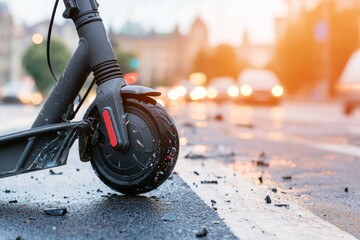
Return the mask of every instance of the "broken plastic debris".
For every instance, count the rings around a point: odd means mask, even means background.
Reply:
[[[215,115],[214,119],[217,121],[223,121],[224,119],[223,115],[219,114]]]
[[[64,173],[60,172],[54,172],[51,168],[49,171],[50,175],[61,175]]]
[[[207,236],[208,232],[209,231],[205,228],[204,228],[200,230],[196,233],[196,237],[200,238],[203,237]]]
[[[269,167],[269,163],[267,163],[262,160],[255,160],[251,161],[255,164],[257,165],[255,166]]]
[[[347,194],[349,190],[348,191],[348,187],[347,186],[344,190]]]
[[[283,176],[283,178],[282,176],[283,180],[292,180],[292,176]]]
[[[56,216],[63,216],[68,213],[67,208],[47,208],[49,209],[44,209],[44,211],[47,215]]]
[[[274,204],[274,206],[279,207],[286,207],[288,210],[290,207],[290,205],[288,204]]]
[[[202,183],[200,184],[218,184],[218,181],[216,180],[205,180],[200,182]]]
[[[269,195],[267,195],[265,199],[265,201],[267,204],[271,204],[272,202],[272,201]]]
[[[19,203],[18,202],[17,200],[12,200],[8,202],[11,204],[15,203]]]
[[[198,154],[191,152],[190,152],[183,158],[188,159],[207,159],[208,157],[202,154]]]

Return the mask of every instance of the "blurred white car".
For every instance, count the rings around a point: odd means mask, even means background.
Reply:
[[[344,68],[344,69],[341,75],[337,86],[337,90],[343,103],[343,112],[346,116],[352,114],[355,108],[360,106],[360,48],[352,54]]]
[[[244,69],[240,74],[238,78],[238,82],[240,91],[240,100],[241,100],[247,103],[262,103],[279,104],[282,100],[284,94],[284,90],[280,83],[279,79],[275,73],[269,70],[259,69]]]
[[[16,103],[23,104],[29,104],[38,105],[42,103],[43,99],[41,93],[32,90],[27,88],[16,85],[8,85],[3,88],[2,93],[2,102],[5,104],[18,104]]]
[[[207,91],[207,98],[211,100],[220,101],[235,100],[239,95],[239,88],[237,87],[235,79],[231,77],[219,77],[212,79],[212,80],[208,86]]]
[[[206,91],[205,87],[202,86],[198,86],[188,80],[183,80],[176,84],[168,93],[168,98],[172,101],[195,101],[204,100],[206,97]]]

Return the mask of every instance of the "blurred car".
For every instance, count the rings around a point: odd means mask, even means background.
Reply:
[[[42,103],[43,99],[41,93],[27,89],[28,88],[22,88],[16,85],[9,85],[5,87],[4,87],[2,91],[2,102],[5,104],[27,104],[38,105]]]
[[[352,114],[356,107],[360,107],[360,48],[351,55],[343,70],[342,74],[340,76],[337,86],[337,90],[340,96],[343,106],[343,112],[346,116]]]
[[[207,89],[207,98],[211,100],[220,101],[225,101],[232,100],[236,99],[239,95],[239,88],[237,87],[235,79],[231,77],[219,77],[212,79]]]
[[[240,91],[240,100],[246,103],[258,103],[279,104],[282,100],[284,94],[284,90],[280,83],[279,79],[275,73],[269,70],[259,69],[244,69],[240,74],[238,78],[238,82]]]
[[[202,100],[206,98],[206,89],[202,86],[198,86],[195,84],[187,80],[183,80],[178,83],[170,90],[168,92],[168,98],[173,101],[197,101]]]

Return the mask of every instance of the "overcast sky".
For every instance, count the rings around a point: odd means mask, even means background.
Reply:
[[[100,7],[100,13],[106,25],[111,26],[116,30],[120,30],[123,25],[127,20],[138,21],[142,23],[145,28],[149,29],[153,28],[161,32],[167,32],[172,30],[177,23],[181,32],[186,33],[194,19],[198,15],[209,25],[210,42],[214,44],[225,42],[235,45],[239,45],[241,41],[243,29],[247,28],[250,32],[250,36],[253,41],[261,43],[271,43],[274,39],[274,31],[273,18],[276,16],[285,16],[288,7],[284,4],[284,0],[112,0],[98,0]],[[25,23],[29,25],[45,19],[49,19],[55,0],[0,0],[0,2],[7,3],[14,17],[16,23]],[[60,1],[56,22],[63,22],[61,15],[64,9],[62,1]]]

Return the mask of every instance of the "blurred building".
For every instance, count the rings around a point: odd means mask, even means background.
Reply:
[[[169,84],[174,83],[182,79],[186,79],[191,72],[194,60],[196,56],[201,49],[208,50],[208,31],[204,22],[198,17],[194,22],[188,34],[182,36],[177,26],[172,32],[165,34],[159,34],[154,31],[148,32],[144,31],[140,25],[132,22],[128,22],[119,33],[110,32],[110,37],[115,46],[119,47],[123,51],[135,53],[140,63],[138,71],[141,83],[146,85],[165,84]]]
[[[13,34],[12,36],[13,21],[12,17],[5,3],[0,2],[0,87],[2,86],[9,81],[10,81],[10,75],[11,55],[12,44]]]

